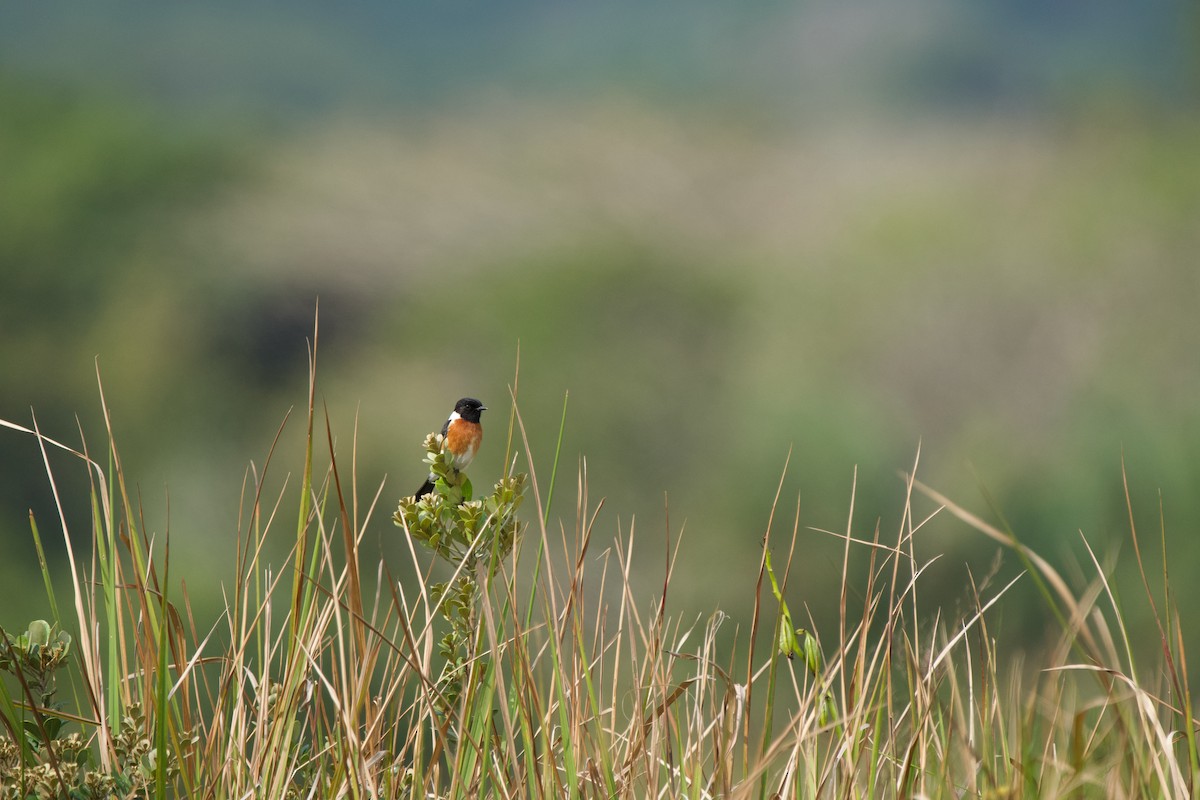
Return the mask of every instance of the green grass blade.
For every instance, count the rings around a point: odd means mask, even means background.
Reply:
[[[55,625],[61,625],[61,619],[43,546],[34,514],[31,509],[29,513],[29,521],[37,558],[53,620]]]
[[[171,717],[168,694],[170,685],[169,674],[169,611],[167,586],[168,582],[169,559],[164,552],[159,629],[157,638],[158,652],[157,673],[155,677],[155,716],[154,720],[155,762],[155,795],[158,800],[167,800],[168,734]]]
[[[569,397],[569,393],[564,393],[564,399],[560,424],[554,455],[544,511],[543,524],[548,524],[549,516],[553,498],[556,479],[565,428],[565,424]]]

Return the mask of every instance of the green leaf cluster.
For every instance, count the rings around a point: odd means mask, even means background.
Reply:
[[[424,439],[425,457],[435,489],[420,499],[404,497],[393,517],[395,524],[405,529],[413,538],[445,561],[455,572],[455,579],[430,585],[430,598],[450,628],[439,642],[439,654],[444,661],[437,684],[443,713],[449,713],[458,703],[467,667],[473,656],[481,576],[491,579],[512,550],[521,525],[517,512],[522,502],[527,478],[525,474],[507,475],[496,483],[491,494],[474,500],[472,484],[465,473],[453,467],[446,451],[444,436],[431,434]]]
[[[0,654],[0,671],[14,676],[22,689],[21,702],[5,692],[0,735],[0,800],[36,798],[69,798],[73,800],[148,797],[156,790],[159,756],[148,735],[149,726],[139,704],[128,705],[113,739],[114,762],[112,771],[98,769],[88,743],[79,732],[64,732],[65,718],[59,713],[63,704],[56,701],[56,672],[66,664],[72,642],[69,634],[41,619],[32,621],[26,631],[16,635],[4,633]],[[169,783],[178,773],[178,754],[167,751],[163,775]],[[181,738],[184,747],[193,747],[199,741],[193,732]]]
[[[819,642],[813,634],[800,627],[796,627],[772,567],[770,549],[766,548],[764,554],[764,566],[771,585],[772,592],[779,604],[777,651],[790,660],[798,655],[803,657],[804,664],[811,675],[819,681],[825,682],[824,671],[824,661]],[[818,721],[823,725],[837,719],[837,710],[832,693],[826,689],[821,696],[821,710]]]
[[[527,477],[523,474],[506,476],[495,484],[492,494],[485,498],[473,499],[473,487],[465,473],[453,467],[445,450],[445,439],[440,434],[431,434],[424,440],[425,458],[435,490],[418,500],[412,497],[402,499],[393,517],[395,524],[407,530],[413,538],[456,568],[465,561],[464,572],[472,572],[481,559],[490,563],[489,578],[493,575],[498,564],[511,552],[519,527],[517,511],[523,499]]]
[[[39,619],[31,622],[25,632],[16,635],[6,634],[7,643],[0,651],[0,671],[22,676],[33,694],[42,705],[48,704],[55,691],[54,674],[57,669],[68,656],[72,641],[70,635],[45,621]]]

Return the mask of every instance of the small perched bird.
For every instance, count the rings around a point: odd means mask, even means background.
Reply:
[[[450,454],[452,466],[457,470],[465,469],[473,459],[481,444],[483,433],[480,421],[481,413],[487,409],[479,400],[467,397],[459,400],[441,430],[441,434],[445,439],[445,451]],[[417,501],[433,491],[435,477],[431,474],[413,496]]]

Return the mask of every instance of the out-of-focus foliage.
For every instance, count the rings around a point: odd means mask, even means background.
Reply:
[[[52,313],[74,324],[62,327],[38,325],[36,333],[79,337],[82,326],[102,315],[114,292],[129,288],[117,275],[147,271],[150,265],[128,263],[137,250],[165,244],[154,236],[181,211],[210,194],[227,165],[213,147],[102,98],[53,87],[22,85],[10,76],[0,82],[0,102],[6,111],[0,118],[0,168],[4,176],[4,191],[0,196],[4,235],[0,242],[0,269],[5,277],[5,291],[0,297],[0,320],[5,338],[35,333],[31,328]]]
[[[74,415],[99,440],[94,363],[97,356],[129,473],[138,477],[151,530],[171,530],[181,563],[203,576],[224,568],[245,463],[263,458],[288,407],[301,401],[314,304],[321,298],[322,394],[337,419],[360,418],[360,473],[397,496],[422,477],[405,455],[464,393],[502,408],[520,346],[520,402],[537,459],[553,449],[563,391],[571,392],[564,463],[586,455],[593,496],[609,496],[610,526],[637,526],[656,549],[667,524],[705,545],[685,549],[673,598],[705,608],[730,601],[708,577],[713,567],[754,570],[767,506],[789,446],[795,447],[786,495],[802,491],[802,518],[820,529],[841,526],[858,465],[857,535],[898,528],[899,478],[921,442],[924,476],[966,503],[978,497],[975,472],[1022,537],[1071,559],[1076,527],[1116,543],[1126,523],[1119,467],[1124,448],[1142,529],[1154,530],[1159,486],[1172,530],[1200,521],[1192,489],[1200,472],[1200,371],[1196,363],[1200,190],[1192,35],[1171,3],[1036,8],[988,3],[966,9],[931,0],[898,10],[883,3],[658,7],[522,3],[507,11],[443,3],[422,12],[381,3],[359,17],[308,6],[284,13],[239,6],[91,10],[44,4],[4,10],[5,79],[0,84],[0,417],[26,423],[32,405],[48,435],[75,442]],[[0,533],[18,543],[0,578],[22,581],[27,508],[54,520],[39,455],[27,441],[0,437]],[[838,542],[812,533],[805,550],[804,596],[819,598],[841,553]],[[929,526],[928,548],[987,570],[993,551]],[[499,414],[474,470],[485,483],[502,472]],[[1198,546],[1180,536],[1172,552],[1188,558]],[[950,584],[931,604],[954,601],[963,587]],[[371,545],[392,548],[391,530]]]
[[[194,250],[179,239],[185,213],[200,207],[237,172],[236,160],[212,139],[197,137],[118,100],[37,82],[25,83],[9,72],[0,76],[0,170],[5,188],[0,193],[0,346],[0,416],[28,426],[32,407],[49,433],[78,444],[74,416],[93,426],[98,421],[94,358],[108,369],[126,412],[144,419],[138,442],[159,437],[168,419],[178,419],[180,409],[167,409],[161,401],[196,364],[189,356],[187,314],[201,284]],[[52,520],[48,486],[37,449],[6,446],[0,462],[0,502],[6,510],[0,528],[7,537],[27,541],[26,509]],[[20,575],[22,561],[5,560]]]

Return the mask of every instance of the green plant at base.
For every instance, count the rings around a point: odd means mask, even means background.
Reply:
[[[393,517],[395,524],[403,528],[417,541],[447,562],[455,570],[456,578],[430,585],[430,598],[449,625],[449,630],[439,643],[439,653],[444,660],[437,686],[443,713],[448,714],[455,708],[462,690],[463,678],[473,655],[481,574],[485,571],[489,581],[512,550],[520,527],[517,511],[522,501],[527,478],[524,473],[502,477],[487,498],[473,499],[473,486],[465,474],[451,465],[446,455],[444,437],[431,433],[423,442],[435,490],[419,499],[404,497]]]
[[[6,633],[7,642],[0,651],[0,671],[20,676],[33,700],[43,709],[52,710],[51,701],[55,692],[55,672],[68,655],[71,643],[70,635],[52,626],[44,620],[33,620],[25,632],[15,636]],[[46,724],[56,723],[61,724],[61,720],[45,720]],[[56,726],[50,733],[52,737],[58,731]]]
[[[0,800],[67,797],[77,800],[150,796],[156,786],[155,776],[159,766],[157,753],[146,734],[147,724],[139,704],[126,707],[119,734],[112,740],[115,762],[111,773],[96,769],[88,742],[78,733],[63,734],[64,718],[58,714],[63,704],[55,701],[57,671],[64,666],[72,643],[71,635],[42,620],[33,620],[26,631],[17,635],[4,633],[4,643],[0,648],[0,671],[16,676],[26,701],[33,700],[33,704],[6,703],[6,729],[0,736]],[[165,778],[171,782],[178,773],[177,754],[168,751],[165,764]],[[28,709],[33,713],[18,726],[17,712]],[[194,735],[183,739],[188,746],[196,744]]]
[[[778,652],[790,659],[802,654],[807,669],[814,678],[825,684],[823,658],[819,643],[814,634],[795,626],[791,614],[775,576],[771,561],[770,551],[768,547],[764,553],[764,566],[770,582],[773,595],[780,604],[778,625],[779,629],[777,647]],[[818,721],[823,725],[837,719],[838,715],[832,693],[827,689],[821,693],[821,709]]]

